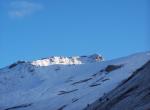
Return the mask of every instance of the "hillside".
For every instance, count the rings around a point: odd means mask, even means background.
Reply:
[[[0,110],[80,110],[84,109],[95,110],[95,109],[100,110],[113,110],[120,110],[119,107],[123,107],[128,103],[124,102],[116,106],[119,108],[111,108],[112,104],[121,96],[125,91],[125,95],[132,94],[132,98],[138,94],[133,94],[134,92],[138,93],[138,87],[142,87],[148,83],[148,78],[144,75],[148,75],[148,70],[149,66],[141,70],[140,68],[143,67],[150,59],[150,52],[142,52],[144,53],[139,53],[125,57],[108,61],[104,61],[103,57],[96,54],[90,56],[72,57],[52,57],[34,61],[30,62],[23,61],[19,61],[4,68],[0,69]],[[138,74],[140,69],[140,72],[147,71],[145,74]],[[108,101],[105,104],[104,100]],[[100,100],[103,102],[97,102]],[[130,109],[124,109],[126,110],[131,110]],[[149,99],[144,99],[147,100],[149,101]],[[118,100],[122,100],[122,98]],[[128,107],[132,107],[132,105]]]
[[[96,101],[92,104],[88,107],[87,106],[85,110],[150,110],[150,82],[149,84],[150,78],[150,61],[147,62],[147,63],[140,68],[135,71],[130,77],[125,80],[117,87],[107,94]]]

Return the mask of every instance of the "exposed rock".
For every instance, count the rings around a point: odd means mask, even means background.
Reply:
[[[106,72],[110,72],[120,68],[124,65],[108,65],[105,69]]]
[[[25,61],[17,61],[17,62],[10,65],[9,68],[10,69],[18,65],[19,64],[25,63]]]
[[[72,83],[72,85],[83,83],[88,81],[92,79],[93,78],[89,78],[85,79]]]
[[[79,89],[73,89],[75,90],[65,91],[59,91],[60,93],[58,95],[68,94],[69,93],[77,91]]]
[[[149,62],[145,64],[145,65],[138,69],[124,82],[115,89],[110,92],[103,97],[98,100],[89,106],[90,107],[85,108],[85,110],[150,110],[150,82],[149,84],[150,78],[150,60]],[[110,100],[107,100],[108,99]]]
[[[11,110],[19,109],[23,108],[21,109],[28,107],[32,105],[32,103],[28,104],[25,104],[12,107],[4,109],[7,110]]]

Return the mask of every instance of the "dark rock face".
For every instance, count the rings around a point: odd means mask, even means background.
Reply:
[[[28,107],[32,105],[32,103],[28,104],[25,104],[12,107],[4,109],[6,110],[10,110],[21,109]]]
[[[106,72],[110,72],[120,68],[124,65],[108,65],[105,69]]]
[[[90,107],[85,108],[85,110],[150,110],[150,82],[149,84],[150,78],[150,60],[149,62],[145,64],[145,65],[138,69],[127,79],[115,89],[113,90],[109,93],[104,96],[106,97],[99,98],[102,100],[98,100],[89,106]]]
[[[88,57],[91,58],[97,61],[100,61],[105,59],[101,56],[97,54],[94,54]]]
[[[17,66],[19,64],[25,63],[25,61],[17,61],[17,62],[10,65],[9,68],[10,69]]]

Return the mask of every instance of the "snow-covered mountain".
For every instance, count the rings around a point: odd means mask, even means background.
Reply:
[[[75,64],[81,64],[90,63],[102,61],[105,59],[100,55],[96,54],[92,54],[94,55],[86,56],[79,56],[71,57],[57,56],[53,56],[48,58],[44,58],[40,60],[33,61],[32,64],[38,66],[46,66],[58,64],[64,65]]]
[[[91,108],[95,109],[95,104],[97,100],[102,100],[101,98],[105,97],[107,94],[111,94],[112,91],[118,88],[123,82],[132,77],[135,72],[144,65],[150,60],[150,52],[145,52],[143,53],[139,53],[125,57],[113,60],[108,61],[104,61],[102,56],[95,54],[90,56],[72,57],[52,57],[30,62],[19,61],[4,68],[0,69],[0,110],[81,110]],[[105,98],[106,100],[110,99]]]

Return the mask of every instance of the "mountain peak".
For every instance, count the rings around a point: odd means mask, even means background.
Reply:
[[[39,59],[41,60],[36,60],[30,63],[33,65],[38,66],[47,66],[57,64],[63,65],[78,64],[92,63],[102,61],[105,59],[100,55],[98,54],[91,54],[93,55],[85,56],[74,56],[70,57],[60,56],[52,56],[47,58]]]

